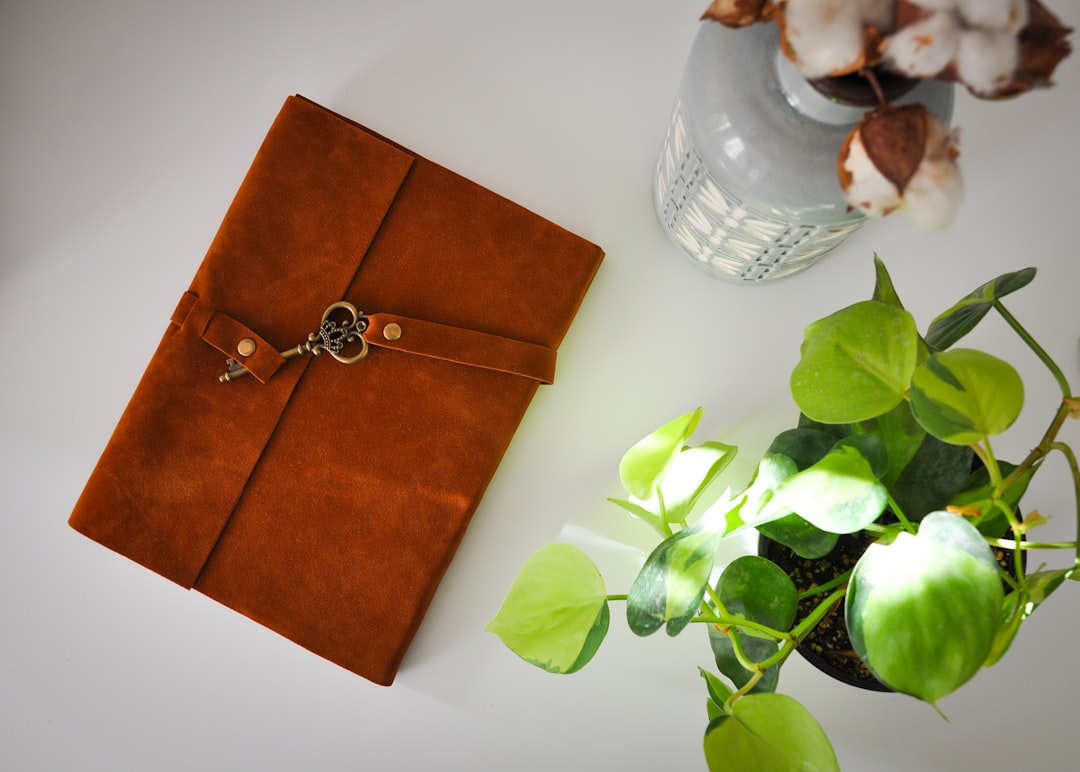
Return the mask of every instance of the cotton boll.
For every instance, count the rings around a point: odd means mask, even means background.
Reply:
[[[808,78],[816,78],[852,72],[865,62],[865,37],[862,25],[856,11],[856,0],[789,0],[784,7],[782,28],[786,44],[802,74]]]
[[[971,27],[978,27],[1016,34],[1025,27],[1028,21],[1028,0],[957,0],[957,5],[960,16],[965,24]]]
[[[851,206],[870,216],[884,216],[901,206],[901,198],[897,187],[882,174],[871,159],[857,128],[849,137],[844,150],[841,151],[840,174],[846,197]]]
[[[909,220],[922,230],[931,231],[941,230],[952,224],[963,198],[964,191],[962,177],[958,165],[949,159],[933,162],[924,162],[910,181],[904,194],[902,211]]]
[[[956,71],[960,80],[977,95],[990,95],[1009,84],[1017,67],[1020,51],[1018,38],[1010,33],[979,29],[964,30],[960,35],[955,60]]]
[[[883,55],[883,64],[889,69],[911,77],[933,77],[949,65],[955,55],[961,31],[957,19],[952,13],[938,12],[929,15],[900,29],[889,39]]]
[[[956,160],[959,154],[956,143],[957,135],[949,130],[940,120],[927,112],[925,154],[915,173],[904,188],[902,210],[907,218],[920,228],[929,231],[940,230],[950,225],[955,218],[964,194],[962,175]]]
[[[912,104],[900,107],[883,106],[866,115],[848,137],[838,159],[838,171],[841,184],[850,205],[870,216],[883,216],[897,210],[903,211],[917,226],[929,230],[941,229],[951,223],[962,199],[963,185],[956,159],[958,155],[954,136],[942,122],[922,105]]]

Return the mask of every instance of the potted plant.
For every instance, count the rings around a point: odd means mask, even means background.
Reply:
[[[837,769],[835,754],[819,725],[797,701],[776,691],[780,668],[817,630],[841,620],[857,661],[884,687],[934,704],[1005,654],[1025,619],[1080,566],[1080,541],[1041,542],[1035,529],[1046,519],[1025,501],[1026,517],[1018,514],[1018,501],[1050,453],[1066,459],[1080,526],[1080,468],[1073,450],[1057,437],[1066,419],[1080,417],[1080,404],[1060,368],[1006,308],[1002,299],[1032,282],[1035,268],[1002,275],[978,288],[933,320],[923,335],[902,305],[884,264],[877,257],[874,296],[808,325],[789,387],[800,412],[798,423],[774,438],[745,487],[711,493],[737,449],[721,442],[690,443],[702,411],[689,412],[652,432],[624,455],[618,471],[627,495],[611,501],[656,530],[658,542],[626,594],[611,594],[593,561],[572,544],[549,544],[528,559],[487,628],[523,659],[553,673],[573,673],[590,661],[607,633],[612,605],[624,603],[629,629],[644,637],[664,628],[671,637],[693,627],[705,629],[716,669],[701,669],[709,699],[703,752],[711,769]],[[1012,464],[996,457],[992,440],[1015,421],[1024,399],[1023,381],[1014,367],[989,353],[955,345],[990,311],[997,311],[1044,364],[1062,392],[1045,432],[1025,457]],[[838,555],[838,544],[861,542],[856,554],[829,579],[799,586],[778,562],[757,554],[744,555],[721,567],[715,559],[722,541],[752,529],[810,562]],[[1039,549],[1068,550],[1068,568],[1027,570],[1024,555]]]

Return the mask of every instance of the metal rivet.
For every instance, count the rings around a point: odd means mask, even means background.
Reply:
[[[237,343],[237,350],[238,354],[245,357],[252,355],[255,351],[257,347],[256,342],[250,338],[244,338]]]
[[[396,323],[388,323],[383,330],[383,335],[386,340],[391,341],[398,340],[402,335],[402,329],[400,325]]]

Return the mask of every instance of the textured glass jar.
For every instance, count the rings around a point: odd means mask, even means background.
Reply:
[[[865,216],[849,210],[837,177],[837,156],[846,136],[870,107],[830,98],[810,84],[780,51],[776,24],[763,22],[735,30],[710,20],[701,23],[689,56],[656,173],[654,194],[658,218],[671,239],[692,261],[714,276],[748,283],[778,278],[811,266],[863,224]],[[920,102],[948,124],[953,104],[953,85],[935,81],[921,81],[892,103]]]

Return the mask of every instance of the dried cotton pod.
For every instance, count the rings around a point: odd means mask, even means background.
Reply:
[[[977,96],[992,99],[1012,97],[1034,88],[1048,85],[1056,65],[1072,51],[1066,37],[1071,32],[1037,0],[896,0],[895,29],[885,40],[882,62],[888,69],[911,77],[934,78],[961,83]]]
[[[702,20],[709,19],[731,27],[741,27],[761,21],[767,21],[772,18],[775,5],[771,0],[713,0],[702,16]]]
[[[1060,20],[1037,0],[1027,0],[1029,18],[1026,26],[1019,32],[1019,60],[1012,81],[992,96],[996,98],[1009,98],[1039,87],[1050,86],[1053,72],[1060,61],[1070,54],[1072,48],[1066,38],[1072,30],[1063,25]]]
[[[886,105],[868,113],[850,134],[837,160],[840,181],[850,205],[870,216],[883,216],[898,210],[902,211],[919,227],[929,230],[942,229],[952,222],[963,195],[962,179],[956,161],[955,137],[942,122],[922,105],[914,104],[900,107]]]
[[[881,29],[864,24],[862,16],[862,0],[788,0],[778,8],[777,19],[781,33],[781,45],[785,53],[797,66],[804,76],[810,79],[848,74],[876,63],[882,35]]]

